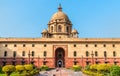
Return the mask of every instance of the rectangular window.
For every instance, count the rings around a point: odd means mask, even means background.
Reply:
[[[97,44],[93,45],[96,47],[97,47]]]
[[[15,62],[11,62],[13,63],[11,64],[15,66]]]
[[[86,62],[86,65],[89,65],[89,62]]]
[[[77,65],[77,62],[74,62],[74,65]]]
[[[35,47],[35,44],[32,44],[32,47]]]
[[[76,44],[74,44],[74,47],[76,47]]]
[[[44,57],[48,56],[47,55],[47,52],[45,50],[44,52]]]
[[[103,46],[106,47],[105,43]]]
[[[115,44],[113,44],[113,47],[115,47]]]
[[[5,48],[6,47],[9,45],[5,44]]]
[[[16,57],[16,51],[13,52],[13,57]]]
[[[4,57],[8,56],[7,55],[7,51],[4,52]]]
[[[116,53],[117,52],[113,51],[113,57],[116,57]]]
[[[86,44],[86,47],[88,47],[88,44]]]
[[[97,57],[98,56],[98,52],[96,50],[95,52],[95,56]]]
[[[25,56],[25,51],[23,51],[22,54],[22,56]]]
[[[108,52],[104,51],[104,57],[107,57],[107,53]]]
[[[95,63],[98,64],[98,62]]]
[[[14,43],[14,47],[17,47],[16,43],[15,45]]]
[[[74,51],[74,57],[78,56],[77,55],[76,51]]]
[[[43,62],[43,65],[46,65],[46,62]]]
[[[23,44],[23,48],[24,47],[27,45]]]
[[[33,57],[35,54],[35,52],[34,51],[31,52],[32,54]]]
[[[89,56],[89,52],[87,50],[86,52],[86,56],[88,57]]]
[[[46,43],[45,45],[44,43],[44,47],[47,47]]]

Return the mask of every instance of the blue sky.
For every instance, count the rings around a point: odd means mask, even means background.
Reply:
[[[61,3],[63,10],[69,17],[73,25],[73,28],[77,29],[79,33],[79,37],[82,38],[119,38],[120,36],[120,0],[0,0],[0,37],[28,37],[32,38],[41,37],[41,33],[44,28],[47,28],[47,24],[54,13],[58,11],[57,10],[59,3]]]

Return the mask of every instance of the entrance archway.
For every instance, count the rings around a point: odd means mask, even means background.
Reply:
[[[55,67],[64,67],[65,65],[65,52],[63,48],[57,48],[55,51]]]

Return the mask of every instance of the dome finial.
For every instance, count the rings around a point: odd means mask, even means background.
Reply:
[[[58,11],[62,11],[61,3],[60,5],[59,3]]]

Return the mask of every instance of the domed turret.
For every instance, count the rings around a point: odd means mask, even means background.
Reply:
[[[57,21],[63,22],[67,22],[71,23],[67,15],[63,12],[62,13],[62,9],[61,5],[59,5],[58,10],[56,13],[54,13],[49,22],[49,23],[53,23]]]
[[[48,31],[49,30],[45,29],[41,32],[44,33],[48,33]]]
[[[72,33],[77,33],[78,35],[78,32],[75,28],[74,30],[73,28]]]
[[[45,38],[74,38],[72,37],[77,38],[78,37],[78,33],[77,30],[73,29],[75,30],[72,30],[72,24],[67,15],[68,14],[65,14],[62,10],[61,4],[60,6],[59,4],[58,11],[57,12],[53,14],[48,24],[48,30],[44,29],[42,32],[42,37]]]
[[[72,37],[74,38],[78,38],[78,34],[79,34],[77,30],[75,29],[73,29],[71,33]]]
[[[44,29],[42,32],[42,37],[47,38],[49,37],[49,34],[47,29]]]
[[[51,21],[56,20],[62,20],[62,19],[66,21],[69,21],[69,19],[67,15],[63,12],[59,10],[58,9],[58,13],[57,11],[51,18]]]

